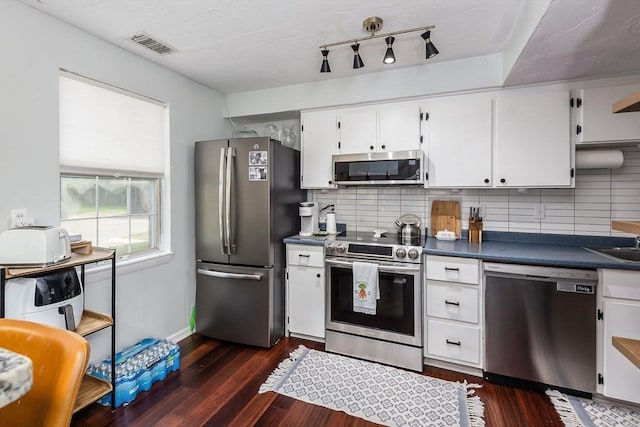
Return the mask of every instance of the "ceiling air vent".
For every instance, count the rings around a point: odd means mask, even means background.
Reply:
[[[175,52],[175,50],[164,43],[154,38],[148,34],[144,33],[139,33],[132,36],[131,40],[157,53],[162,55],[169,54]]]

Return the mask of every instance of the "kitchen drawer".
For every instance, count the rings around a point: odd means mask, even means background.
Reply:
[[[474,323],[478,323],[479,319],[479,290],[475,287],[468,287],[441,282],[427,281],[426,290],[426,312],[428,316],[431,316]]]
[[[599,282],[602,287],[602,292],[603,296],[608,297],[620,298],[634,300],[640,300],[640,271],[635,271],[608,269],[602,269],[598,270],[599,276]]]
[[[479,260],[467,258],[449,257],[426,255],[426,275],[427,279],[472,284],[479,284],[480,271]]]
[[[449,323],[428,318],[427,322],[426,335],[427,357],[432,356],[436,356],[476,364],[480,364],[480,328],[459,324]]]
[[[287,261],[288,265],[298,265],[316,267],[324,267],[324,246],[312,246],[289,244],[287,247]]]

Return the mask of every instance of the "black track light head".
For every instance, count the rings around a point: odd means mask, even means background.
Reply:
[[[393,44],[395,39],[393,36],[389,36],[385,38],[386,45],[387,43],[387,48],[383,61],[384,64],[392,64],[396,62],[396,60],[392,47]]]
[[[431,41],[430,38],[430,31],[428,30],[421,34],[421,37],[425,40],[425,45],[426,59],[428,59],[439,54],[439,51]]]
[[[331,71],[328,61],[328,57],[329,51],[328,49],[321,50],[321,51],[323,58],[320,72],[323,73],[330,73]]]
[[[358,43],[351,45],[351,49],[352,48],[354,52],[353,69],[358,69],[364,67],[364,63],[360,56],[359,51],[359,44]]]

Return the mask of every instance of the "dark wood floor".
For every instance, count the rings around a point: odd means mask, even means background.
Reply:
[[[339,426],[371,426],[375,424],[335,411],[313,405],[271,392],[258,394],[259,387],[281,360],[301,344],[322,351],[323,344],[284,337],[274,348],[268,350],[232,344],[206,338],[196,334],[180,342],[182,354],[180,371],[172,373],[162,382],[154,384],[151,390],[141,394],[128,406],[119,408],[112,414],[109,408],[94,404],[73,416],[72,426],[215,426],[238,425]],[[544,394],[501,386],[485,382],[481,378],[426,366],[423,374],[447,380],[484,384],[477,392],[485,404],[485,426],[563,426],[549,399]]]

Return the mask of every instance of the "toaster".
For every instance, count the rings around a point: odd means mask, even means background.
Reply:
[[[18,265],[45,266],[63,262],[70,258],[71,252],[69,235],[65,229],[60,227],[40,226],[30,226],[6,230],[0,233],[0,265]]]
[[[60,328],[74,331],[81,319],[84,308],[84,299],[81,284],[75,268],[71,267],[36,277],[20,277],[7,280],[5,287],[5,317],[41,323]]]

